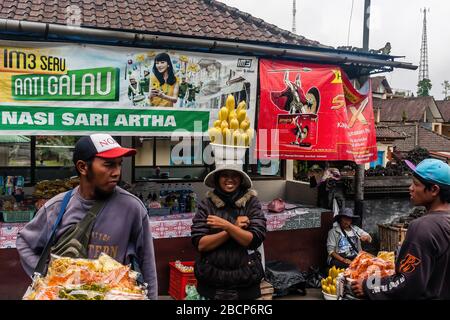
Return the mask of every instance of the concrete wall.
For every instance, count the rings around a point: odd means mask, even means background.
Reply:
[[[310,205],[317,205],[317,188],[310,188],[309,183],[298,181],[289,180],[291,181],[286,181],[286,201],[294,203],[298,203]]]
[[[407,216],[412,211],[414,207],[411,203],[407,194],[403,196],[386,196],[382,198],[374,199],[365,199],[364,204],[365,210],[363,220],[363,229],[373,235],[378,235],[378,224],[390,223],[402,216]]]
[[[281,179],[279,180],[261,180],[253,181],[254,186],[253,187],[258,193],[258,197],[261,201],[268,202],[276,198],[280,197],[284,199],[285,195],[286,181]],[[200,200],[204,198],[206,193],[211,188],[204,186],[202,182],[192,183],[193,188],[199,197]]]

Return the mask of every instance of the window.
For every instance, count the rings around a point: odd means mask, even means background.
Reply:
[[[32,180],[31,166],[32,162],[31,157],[32,154],[31,149],[31,144],[32,138],[27,136],[19,135],[0,135],[0,176],[23,176],[26,184],[30,184]]]
[[[13,136],[8,136],[2,135],[0,138],[0,175],[5,176],[24,176],[26,185],[33,185],[37,182],[43,180],[64,179],[76,175],[72,161],[73,147],[80,137],[74,136],[23,136],[19,135]],[[120,137],[114,137],[120,144]]]
[[[76,175],[73,165],[72,158],[74,145],[80,137],[78,136],[36,136],[35,151],[35,180],[38,181],[49,179],[64,179]]]
[[[0,135],[0,167],[17,167],[30,166],[31,144],[31,138],[26,136],[18,135],[11,136],[9,135]]]
[[[134,181],[163,180],[183,180],[202,181],[211,168],[203,160],[203,150],[209,142],[204,140],[184,138],[177,141],[172,141],[171,138],[163,137],[135,137],[133,140],[133,146],[137,149],[137,153],[134,157],[133,165]]]
[[[187,138],[177,141],[173,141],[169,138],[163,137],[135,137],[133,141],[133,146],[137,149],[137,153],[134,159],[133,165],[134,181],[167,180],[179,180],[202,181],[207,174],[215,168],[214,164],[210,165],[203,157],[204,151],[210,140],[200,140],[200,144],[197,139],[191,139]],[[246,159],[246,163],[243,167],[244,171],[247,172],[252,179],[282,177],[284,173],[284,161],[279,160],[263,161],[256,161],[256,164],[249,164],[249,152],[247,152]]]
[[[35,155],[37,166],[55,167],[68,166],[72,166],[72,159],[73,149],[75,144],[79,137],[71,136],[37,136],[36,139]]]
[[[252,178],[271,178],[278,177],[280,178],[284,176],[284,169],[285,161],[281,160],[260,160],[258,159],[256,164],[250,164],[244,165],[244,171]]]

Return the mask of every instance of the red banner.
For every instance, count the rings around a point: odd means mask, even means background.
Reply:
[[[257,153],[258,158],[273,158],[307,160],[345,160],[354,161],[359,164],[374,161],[377,157],[377,150],[371,90],[367,90],[368,94],[362,94],[356,90],[339,67],[324,65],[307,64],[294,62],[265,60],[260,61],[260,105],[258,123],[258,132]]]

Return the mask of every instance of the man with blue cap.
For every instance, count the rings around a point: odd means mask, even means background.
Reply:
[[[450,165],[436,159],[425,159],[415,167],[410,161],[405,161],[413,172],[413,181],[409,189],[412,203],[416,206],[424,206],[427,211],[425,215],[411,222],[395,263],[395,274],[389,277],[364,280],[358,280],[352,283],[352,290],[359,297],[366,297],[370,299],[450,299]]]

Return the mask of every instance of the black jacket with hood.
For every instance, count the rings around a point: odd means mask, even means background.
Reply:
[[[213,250],[206,252],[202,252],[196,261],[195,268],[195,274],[198,282],[197,289],[200,295],[212,299],[216,298],[217,290],[228,290],[235,291],[238,299],[255,299],[261,296],[260,285],[264,273],[260,259],[254,259],[255,255],[250,252],[257,249],[264,242],[266,231],[266,220],[255,190],[250,189],[235,202],[235,208],[230,207],[212,191],[207,193],[207,198],[200,203],[196,214],[193,219],[191,234],[193,244],[197,249],[200,239],[204,236],[220,232],[220,229],[211,229],[206,222],[209,214],[216,215],[235,224],[237,216],[247,216],[251,222],[246,230],[253,234],[253,239],[248,247],[244,247],[232,238]]]

